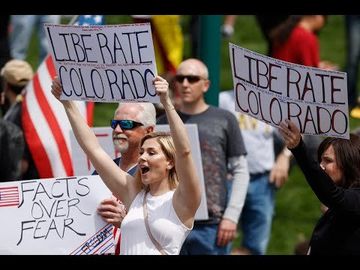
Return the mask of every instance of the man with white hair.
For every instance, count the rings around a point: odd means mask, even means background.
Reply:
[[[156,120],[156,111],[154,105],[151,103],[120,103],[114,114],[114,118],[109,122],[113,130],[112,136],[115,149],[121,153],[121,157],[114,159],[114,162],[122,169],[132,175],[134,175],[137,169],[137,163],[139,156],[139,152],[140,142],[144,135],[154,131]],[[98,213],[107,223],[111,223],[114,227],[115,255],[120,254],[120,233],[119,229],[123,219],[126,214],[126,210],[123,204],[114,196],[110,198],[102,201],[98,208]],[[93,174],[97,174],[96,170]]]

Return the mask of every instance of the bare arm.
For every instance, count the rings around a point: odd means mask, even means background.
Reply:
[[[68,101],[62,100],[62,102],[78,143],[89,158],[104,182],[111,191],[124,202],[124,205],[128,208],[135,197],[140,188],[136,186],[136,184],[132,177],[118,167],[101,147],[96,137],[82,117],[76,105],[73,101]],[[53,79],[52,92],[55,97],[59,100],[62,91],[62,87],[58,79]]]
[[[190,144],[187,132],[184,124],[175,109],[169,97],[167,81],[159,76],[154,79],[154,84],[158,95],[160,96],[160,100],[165,110],[167,118],[169,123],[171,135],[173,140],[176,152],[175,159],[175,164],[177,173],[179,180],[179,185],[175,191],[173,200],[174,208],[179,217],[184,224],[188,224],[193,221],[196,212],[200,204],[201,194],[199,180],[191,153]]]
[[[276,160],[271,170],[269,178],[270,183],[274,183],[277,189],[284,185],[288,178],[288,174],[290,166],[291,154],[291,153],[285,146],[281,153],[277,156]]]

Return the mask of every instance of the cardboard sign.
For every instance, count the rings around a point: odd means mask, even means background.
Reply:
[[[229,43],[229,49],[236,104],[236,111],[244,113],[273,126],[278,127],[280,123],[286,119],[290,119],[300,130],[302,134],[319,135],[343,138],[349,139],[349,123],[347,89],[347,74],[343,72],[320,69],[291,63],[265,56]]]
[[[191,150],[197,171],[198,176],[200,181],[201,189],[201,200],[200,205],[195,215],[196,220],[208,220],[208,213],[206,195],[204,178],[203,174],[203,170],[201,154],[199,139],[198,132],[197,124],[185,124],[188,133],[190,144]],[[170,132],[170,128],[169,125],[156,125],[155,131],[161,131]]]
[[[124,101],[131,102],[140,101],[159,102],[159,98],[156,94],[152,81],[157,74],[154,50],[150,23],[141,24],[107,25],[82,26],[45,24],[45,30],[51,50],[53,60],[56,67],[56,72],[63,86],[63,92],[60,99],[67,100],[84,100],[98,102],[115,102]]]
[[[188,134],[190,140],[191,148],[195,165],[198,169],[197,171],[200,181],[202,194],[201,201],[200,205],[195,215],[195,219],[200,220],[204,220],[208,219],[208,214],[204,180],[202,163],[200,146],[199,142],[197,124],[185,124]],[[70,137],[73,161],[73,166],[75,175],[91,175],[95,169],[77,142],[73,133],[71,129]],[[113,144],[112,137],[112,129],[109,127],[96,127],[92,129],[97,137],[101,146],[110,157],[114,159],[120,156],[120,153],[116,151]],[[155,130],[158,131],[170,131],[169,125],[156,125]]]
[[[99,176],[78,176],[74,177],[16,181],[0,183],[0,214],[2,218],[0,236],[0,254],[49,255],[70,255],[106,254],[114,252],[113,229],[111,224],[106,224],[96,212],[97,207],[103,199],[111,197],[111,193]]]
[[[77,141],[71,128],[70,133],[70,140],[72,156],[72,163],[74,170],[74,175],[91,175],[95,170],[95,169],[90,160],[87,156],[83,151]],[[98,140],[100,145],[109,156],[114,159],[120,157],[121,153],[116,150],[113,144],[112,137],[112,132],[113,130],[109,127],[94,127],[96,128],[91,128]]]

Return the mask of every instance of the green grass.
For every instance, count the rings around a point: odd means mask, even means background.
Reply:
[[[297,166],[292,170],[288,181],[285,186],[278,191],[277,194],[275,214],[272,227],[272,232],[268,248],[268,254],[293,254],[294,247],[298,241],[310,237],[313,228],[316,221],[320,215],[320,203],[306,183],[302,173]]]
[[[268,254],[274,255],[283,254],[293,254],[295,244],[301,239],[310,237],[313,228],[320,215],[320,203],[306,183],[301,172],[298,167],[294,167],[291,172],[289,179],[285,186],[277,192],[275,216],[273,222],[271,237],[268,249]],[[234,35],[230,40],[221,40],[221,65],[220,84],[221,90],[232,89],[232,79],[228,51],[228,43],[229,41],[242,47],[265,54],[267,49],[266,44],[256,23],[254,16],[248,15],[242,15],[237,18]],[[329,15],[327,24],[320,33],[321,55],[322,60],[328,60],[334,62],[343,70],[345,59],[344,17],[340,15]],[[97,103],[95,107],[95,111],[94,126],[107,126],[110,118],[112,118],[116,104]],[[182,16],[181,21],[184,33],[184,56],[188,57],[190,54],[188,27],[189,16]],[[115,15],[106,17],[107,24],[131,23],[131,16],[125,16]],[[38,51],[36,44],[36,37],[34,37],[31,44],[28,60],[34,67],[38,66],[36,62]],[[360,126],[360,120],[350,119],[350,125],[352,129],[356,127]],[[238,245],[239,238],[235,241],[235,246]]]

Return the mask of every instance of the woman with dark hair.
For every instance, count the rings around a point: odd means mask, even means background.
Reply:
[[[267,55],[271,56],[273,54],[272,51],[273,44],[272,40],[277,39],[276,35],[280,34],[282,36],[287,36],[289,31],[283,31],[286,29],[290,29],[290,32],[294,26],[298,21],[298,15],[256,15],[255,17],[258,25],[267,43]],[[296,21],[294,20],[296,17]]]
[[[313,255],[327,255],[334,254],[351,255],[360,255],[360,137],[354,134],[350,134],[350,139],[334,138],[329,137],[323,140],[319,146],[318,151],[318,162],[310,159],[306,147],[299,130],[292,121],[287,120],[280,124],[279,131],[283,137],[287,146],[292,152],[308,183],[322,204],[328,208],[323,214],[314,229],[309,245],[308,254]]]

